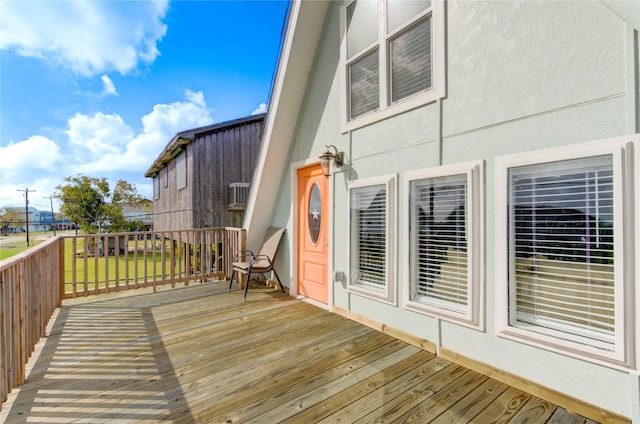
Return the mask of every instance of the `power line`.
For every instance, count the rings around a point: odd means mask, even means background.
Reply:
[[[54,212],[52,199],[52,195],[49,196],[51,206],[52,222],[53,234],[55,237],[56,233],[55,216]]]
[[[26,244],[28,248],[30,244],[29,241],[29,212],[28,208],[29,206],[28,193],[30,192],[34,192],[37,190],[29,190],[27,186],[24,190],[17,189],[17,191],[24,192],[25,194],[25,205],[26,227]]]

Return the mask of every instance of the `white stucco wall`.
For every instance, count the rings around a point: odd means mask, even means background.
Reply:
[[[406,171],[474,160],[485,160],[484,223],[485,250],[484,330],[477,330],[406,310],[402,305],[405,276],[402,248],[407,241],[399,220],[406,214],[402,184],[398,184],[397,275],[398,306],[389,305],[346,292],[345,282],[334,282],[332,304],[434,342],[440,346],[625,416],[638,418],[638,375],[496,337],[494,317],[496,285],[494,263],[494,177],[493,157],[501,155],[608,138],[630,133],[629,107],[638,101],[631,92],[628,71],[629,53],[625,43],[626,23],[601,3],[593,1],[567,2],[524,2],[466,1],[447,3],[447,97],[441,100],[346,134],[341,133],[340,116],[339,4],[332,5],[292,147],[289,153],[289,163],[300,163],[317,158],[327,144],[333,144],[346,153],[348,164],[332,177],[333,234],[348,234],[347,181]],[[283,179],[273,220],[276,225],[286,225],[294,235],[291,175],[290,169]],[[343,237],[334,237],[331,260],[333,269],[347,273],[348,246]],[[293,247],[290,235],[279,255],[283,277],[293,287]]]

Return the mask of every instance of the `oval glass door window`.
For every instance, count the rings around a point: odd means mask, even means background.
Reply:
[[[322,215],[320,190],[317,184],[314,184],[311,189],[309,198],[308,215],[308,223],[309,233],[312,243],[315,244],[317,243],[320,232],[321,221]]]

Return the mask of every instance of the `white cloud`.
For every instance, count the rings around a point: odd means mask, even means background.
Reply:
[[[51,199],[48,197],[55,194],[57,186],[63,184],[63,180],[56,175],[51,175],[47,174],[39,177],[28,179],[19,183],[4,184],[0,185],[0,208],[7,206],[12,207],[25,207],[24,190],[29,189],[29,205],[40,210],[50,210],[51,201],[53,202],[54,210],[59,211],[59,202],[56,198]]]
[[[123,120],[118,114],[109,114],[97,113],[92,116],[89,116],[78,113],[68,121],[69,128],[66,132],[69,142],[74,148],[75,153],[78,157],[83,159],[88,154],[90,155],[89,159],[112,153],[118,154],[126,143],[134,137],[134,132]]]
[[[63,155],[62,144],[40,135],[33,136],[23,141],[0,147],[0,156],[3,162],[0,168],[0,206],[19,206],[24,199],[18,191],[26,187],[37,190],[39,197],[53,194],[57,185],[63,184],[64,177],[80,174],[99,177],[106,177],[113,183],[120,178],[133,182],[143,179],[143,175],[174,135],[179,132],[213,123],[212,110],[208,108],[203,93],[186,90],[182,101],[155,105],[152,111],[142,118],[143,131],[137,133],[117,114],[96,113],[92,115],[78,113],[69,119]],[[138,185],[139,193],[150,198],[152,191],[151,182]]]
[[[267,107],[266,103],[261,103],[252,113],[252,115],[258,115],[256,114],[266,113],[267,109]]]
[[[31,137],[26,140],[0,147],[0,157],[3,158],[1,170],[4,179],[8,179],[12,180],[23,174],[28,174],[39,171],[54,171],[58,166],[60,159],[60,148],[54,141],[42,136],[37,135]]]
[[[137,135],[127,132],[128,128],[117,115],[108,115],[96,114],[92,119],[78,114],[69,121],[70,125],[69,136],[71,141],[77,146],[84,140],[92,140],[87,147],[92,153],[92,157],[74,167],[75,172],[82,173],[123,170],[145,172],[172,137],[178,132],[210,124],[213,122],[211,109],[207,108],[203,93],[185,90],[185,101],[155,105],[152,112],[142,117],[143,131]]]
[[[106,75],[101,75],[101,79],[103,83],[103,93],[105,96],[108,95],[118,95],[116,88],[111,79]]]
[[[37,135],[26,140],[0,147],[0,155],[2,162],[0,169],[0,206],[20,206],[21,194],[16,190],[23,190],[28,187],[31,191],[33,189],[40,193],[51,195],[56,184],[52,182],[57,178],[50,178],[50,175],[58,170],[63,160],[59,146],[53,141],[45,137]]]
[[[116,71],[125,74],[137,68],[140,63],[152,63],[160,54],[156,45],[166,33],[167,26],[162,23],[168,8],[168,0],[121,2],[66,1],[62,2],[22,2],[14,1],[2,2],[2,14],[0,14],[0,49],[12,49],[21,55],[35,57],[54,62],[83,76],[92,76],[108,71]]]

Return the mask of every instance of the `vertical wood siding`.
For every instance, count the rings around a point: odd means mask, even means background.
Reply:
[[[196,177],[195,182],[191,171],[193,168],[193,150],[191,145],[186,145],[184,154],[187,154],[187,186],[179,189],[177,187],[176,159],[171,160],[166,166],[168,171],[161,170],[157,177],[160,178],[160,198],[154,200],[154,229],[159,230],[170,230],[193,229],[193,213],[192,209],[193,187],[198,182]]]
[[[242,226],[243,210],[229,210],[229,184],[235,182],[250,183],[257,160],[263,128],[264,118],[262,116],[201,132],[196,132],[193,141],[185,146],[187,154],[187,188],[176,189],[176,159],[171,160],[167,165],[168,183],[164,182],[165,174],[162,169],[158,175],[160,179],[160,198],[154,201],[154,230],[159,231],[213,227],[238,227]]]

